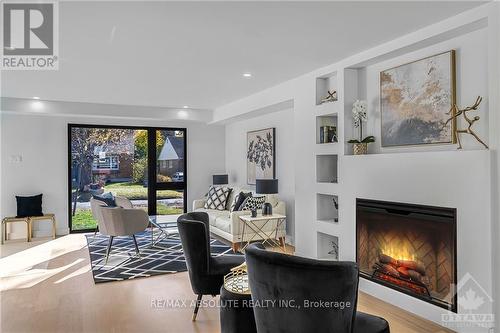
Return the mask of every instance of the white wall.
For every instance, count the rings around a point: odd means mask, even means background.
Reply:
[[[294,134],[296,138],[294,155],[295,175],[295,214],[296,218],[295,235],[296,252],[302,256],[317,257],[318,231],[339,237],[341,260],[355,260],[355,197],[453,207],[458,208],[458,281],[469,272],[490,295],[497,285],[496,300],[499,294],[498,267],[490,267],[499,263],[499,253],[493,249],[498,242],[498,209],[491,209],[498,206],[498,138],[500,134],[499,115],[499,86],[498,79],[500,42],[498,27],[500,8],[499,3],[490,3],[359,53],[335,63],[216,109],[213,119],[222,122],[293,98],[294,108]],[[354,90],[344,84],[344,69],[368,68],[369,75],[364,78],[369,85],[362,94],[367,94],[371,102],[372,120],[378,121],[376,114],[378,83],[374,78],[377,71],[452,48],[458,49],[458,100],[463,106],[473,102],[476,95],[485,96],[480,113],[481,119],[476,125],[484,139],[490,144],[490,150],[484,151],[473,141],[467,140],[465,151],[455,151],[454,145],[386,149],[382,150],[375,146],[373,152],[379,153],[366,156],[344,156],[343,131],[351,129],[345,123],[344,115],[350,116],[350,106],[347,96]],[[441,324],[441,314],[448,313],[443,309],[362,279],[360,289],[406,310]],[[330,112],[338,112],[339,147],[334,147],[315,144],[315,116],[326,110]],[[338,105],[319,107],[315,106],[316,78],[336,71],[340,82]],[[316,184],[314,172],[316,154],[339,154],[339,184]],[[315,222],[315,193],[328,193],[339,197],[339,223],[321,224]],[[454,328],[460,332],[487,332],[487,329]],[[379,138],[378,125],[373,123],[370,130]],[[495,305],[498,311],[499,305],[488,304],[485,313],[490,313]],[[459,313],[467,313],[467,309],[459,308]],[[492,231],[497,233],[492,240]],[[458,294],[463,296],[464,289]]]
[[[457,281],[461,280],[467,273],[471,274],[491,297],[493,285],[491,265],[485,264],[491,261],[493,257],[490,233],[491,225],[490,164],[491,152],[487,150],[455,151],[441,152],[425,152],[394,154],[374,154],[363,156],[344,156],[341,164],[343,179],[346,185],[342,193],[340,217],[342,222],[339,226],[341,257],[346,260],[356,260],[356,198],[368,199],[457,208]],[[441,315],[448,312],[432,305],[366,280],[361,279],[359,288],[378,297],[384,298],[396,305],[416,311],[421,315],[436,322],[441,321]],[[492,313],[492,304],[485,298],[484,313]],[[458,290],[458,297],[465,297],[466,290]],[[459,313],[464,313],[463,309],[459,308]]]
[[[1,112],[1,176],[2,181],[1,196],[2,217],[16,215],[15,195],[25,195],[43,193],[43,212],[51,212],[56,214],[57,224],[57,235],[68,233],[67,144],[67,123],[88,124],[142,126],[164,126],[187,127],[188,195],[188,209],[190,209],[192,200],[203,196],[211,182],[211,176],[224,170],[224,149],[213,149],[213,147],[224,147],[225,135],[224,126],[208,125],[198,122],[171,120],[114,119],[99,117],[81,117],[73,115],[65,116],[61,115],[55,116],[39,115],[31,113]],[[97,108],[97,104],[76,103],[83,115],[87,108]],[[22,163],[11,163],[11,156],[22,156]],[[20,226],[14,229],[15,233],[14,237],[22,236],[22,230]],[[140,113],[140,107],[137,107],[137,113]],[[39,227],[45,229],[42,223]]]
[[[482,118],[474,124],[474,131],[488,143],[488,88],[488,29],[481,29],[470,33],[397,57],[369,66],[364,70],[365,80],[359,80],[360,91],[366,90],[365,94],[361,93],[359,98],[368,100],[370,121],[367,123],[368,127],[365,135],[374,135],[378,138],[381,138],[380,105],[379,93],[380,89],[380,72],[389,68],[421,59],[430,56],[452,50],[456,50],[456,77],[457,81],[456,94],[459,107],[465,107],[473,104],[478,96],[483,96],[483,101],[478,112],[474,112],[473,116],[478,115]],[[382,148],[380,140],[370,145],[370,152],[377,152],[390,153],[407,151],[454,150],[455,145],[445,145],[402,147]],[[461,141],[464,149],[481,149],[482,147],[475,139],[468,135],[461,135]],[[459,128],[465,128],[468,124],[460,117],[457,124]]]
[[[247,171],[246,156],[247,132],[272,127],[276,127],[276,177],[279,181],[279,197],[286,202],[287,226],[287,242],[293,241],[295,226],[294,227],[295,193],[295,169],[293,161],[294,157],[294,124],[293,109],[288,109],[233,123],[226,125],[226,143],[225,147],[226,165],[226,170],[229,175],[231,184],[251,187],[247,184]]]

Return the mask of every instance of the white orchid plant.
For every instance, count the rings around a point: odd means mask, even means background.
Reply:
[[[351,143],[368,143],[376,141],[374,136],[368,136],[363,139],[363,122],[367,122],[367,102],[363,100],[356,100],[353,105],[352,112],[354,123],[354,127],[359,129],[360,134],[359,139],[352,139],[347,142]]]

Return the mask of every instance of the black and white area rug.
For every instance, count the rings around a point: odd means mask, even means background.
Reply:
[[[185,271],[187,270],[185,259],[182,250],[181,242],[178,235],[172,235],[168,238],[164,239],[157,243],[155,247],[151,247],[151,231],[147,230],[136,235],[141,257],[137,257],[132,237],[115,237],[113,243],[107,265],[105,262],[105,255],[109,239],[107,236],[97,234],[95,238],[92,234],[86,235],[94,281],[95,283],[99,283],[124,280]],[[215,239],[211,239],[211,252],[213,256],[227,255],[236,256],[242,255],[239,253],[234,253],[230,247]]]

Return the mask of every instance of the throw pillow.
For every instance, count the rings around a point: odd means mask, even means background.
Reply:
[[[264,204],[266,199],[265,196],[255,197],[252,196],[245,199],[239,210],[243,211],[245,210],[262,209],[262,205]]]
[[[221,186],[210,186],[204,208],[206,209],[221,210],[225,210],[227,200],[232,189],[227,187]]]
[[[94,199],[100,201],[104,203],[109,207],[117,207],[117,206],[114,195],[110,192],[106,193],[101,194],[103,195],[92,195]]]
[[[236,195],[231,205],[230,212],[237,211],[239,210],[242,204],[245,200],[247,198],[252,196],[252,193],[250,192],[247,193],[241,192],[237,195]]]
[[[20,196],[16,196],[17,208],[17,217],[43,216],[42,207],[42,194],[34,196],[26,196],[28,197]]]

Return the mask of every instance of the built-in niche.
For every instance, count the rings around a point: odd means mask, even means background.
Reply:
[[[337,88],[338,84],[337,77],[337,73],[333,72],[320,77],[316,78],[316,105],[321,105],[329,103],[335,103],[338,99]]]
[[[337,114],[326,114],[328,115],[316,116],[316,144],[329,144],[338,142],[338,119]]]
[[[318,183],[338,183],[338,156],[333,154],[329,155],[316,155],[316,179]]]
[[[317,255],[318,259],[327,260],[339,260],[339,240],[337,236],[335,236],[320,232],[317,232]]]
[[[324,194],[317,193],[316,196],[316,206],[317,220],[319,221],[333,223],[337,223],[339,214],[338,213],[339,206],[338,205],[338,196],[334,195]]]

